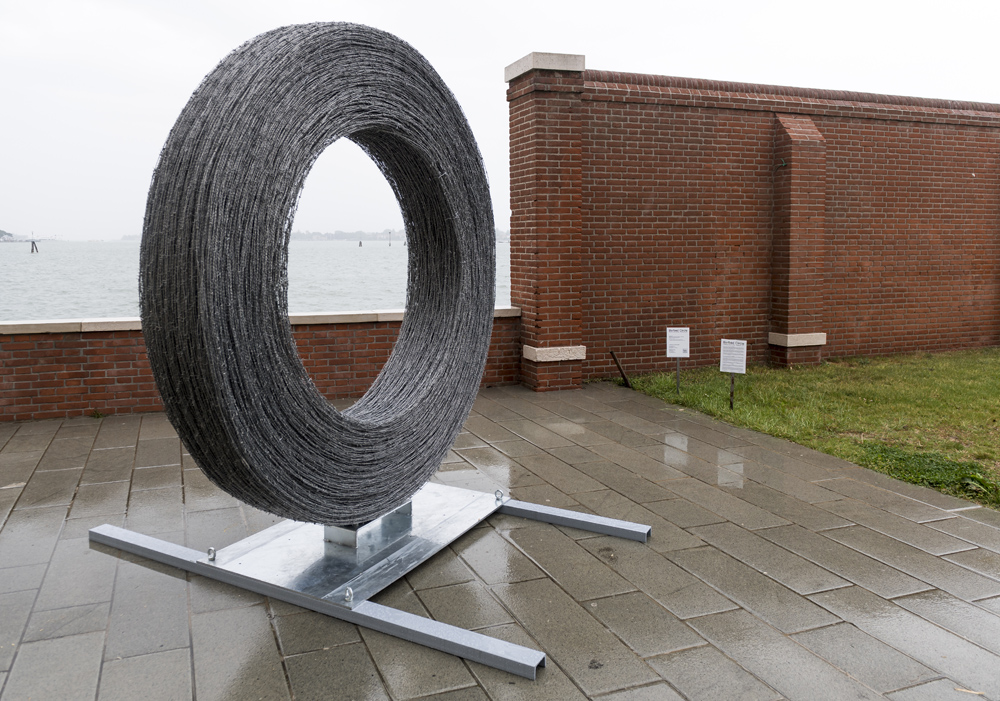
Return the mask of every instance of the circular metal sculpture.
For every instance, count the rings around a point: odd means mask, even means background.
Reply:
[[[140,292],[142,324],[152,369],[169,417],[192,456],[214,483],[243,502],[283,517],[335,526],[365,523],[405,503],[437,469],[474,402],[488,350],[494,303],[494,226],[485,171],[475,140],[456,100],[427,61],[409,45],[384,32],[354,24],[326,23],[285,27],[260,35],[227,56],[194,93],[169,135],[153,177],[147,204],[141,252]],[[327,146],[343,136],[357,143],[377,164],[396,194],[407,230],[409,260],[406,313],[393,352],[367,393],[345,412],[336,411],[316,389],[297,355],[287,315],[287,246],[298,197],[311,166]]]

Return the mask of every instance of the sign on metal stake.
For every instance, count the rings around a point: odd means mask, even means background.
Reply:
[[[747,342],[742,340],[722,339],[720,353],[720,371],[731,374],[730,392],[730,409],[732,410],[734,406],[735,374],[746,374],[746,358]]]
[[[678,394],[680,394],[680,358],[685,358],[689,357],[689,327],[667,327],[667,358],[671,357],[676,358],[676,385]]]

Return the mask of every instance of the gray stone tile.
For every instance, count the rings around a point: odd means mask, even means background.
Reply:
[[[759,535],[797,554],[846,579],[870,590],[885,598],[891,598],[930,589],[930,585],[895,569],[886,564],[799,526],[789,526],[758,531]]]
[[[980,522],[998,529],[1000,529],[1000,512],[989,508],[972,509],[967,511],[961,512],[961,516],[967,518]]]
[[[603,489],[604,485],[590,476],[590,467],[599,463],[583,466],[578,469],[548,454],[520,457],[518,462],[537,476],[566,494],[574,494]]]
[[[130,494],[126,522],[128,528],[144,534],[151,535],[184,530],[183,493],[180,487],[164,488],[134,492]]]
[[[744,460],[743,465],[743,473],[747,478],[781,493],[810,504],[824,501],[828,501],[840,498],[840,495],[816,484],[802,479],[766,465],[750,460]]]
[[[718,470],[719,466],[716,462],[711,462],[682,451],[672,446],[662,445],[641,448],[641,452],[664,464],[677,470],[685,475],[713,485],[717,484]],[[741,457],[733,455],[734,460],[727,462],[727,465],[739,463],[743,461]]]
[[[733,452],[743,457],[772,467],[809,482],[832,479],[841,475],[819,466],[784,453],[772,450],[767,447],[758,445],[750,445],[732,448]]]
[[[636,450],[614,443],[591,446],[592,451],[602,456],[607,460],[628,470],[650,481],[655,482],[666,480],[673,480],[685,477],[684,473],[669,466]],[[586,466],[581,465],[581,470]]]
[[[338,619],[311,611],[304,612],[289,615],[275,616],[274,621],[282,652],[286,656],[327,649],[340,645],[360,642],[361,638],[356,626]]]
[[[183,475],[184,489],[184,503],[186,512],[202,511],[235,507],[239,504],[238,500],[214,485],[201,470],[185,470]]]
[[[947,560],[994,579],[1000,580],[1000,554],[989,550],[977,548],[975,549],[944,556]]]
[[[56,544],[66,513],[65,505],[46,508],[18,510],[12,512],[0,532],[0,562],[6,568],[47,563]]]
[[[668,435],[663,438],[665,445],[681,452],[697,458],[714,466],[744,462],[745,458],[734,451],[721,448],[715,445],[710,444],[682,432]],[[665,458],[668,453],[664,453]],[[682,469],[679,465],[677,469]]]
[[[541,525],[511,531],[508,537],[556,582],[576,600],[580,601],[609,596],[635,590],[633,586],[607,566],[590,552],[552,526]]]
[[[666,485],[671,491],[707,509],[723,516],[728,520],[751,530],[791,524],[786,519],[782,518],[695,479],[688,478],[672,481]]]
[[[42,451],[30,451],[32,452],[9,453],[0,453],[0,488],[6,487],[11,484],[26,483],[34,471],[43,454]]]
[[[837,620],[827,612],[793,591],[711,546],[666,554],[669,559],[709,584],[733,601],[786,634],[833,623]]]
[[[129,480],[132,474],[135,452],[134,447],[118,447],[120,448],[96,449],[91,452],[87,460],[81,480],[81,484],[88,484]]]
[[[521,437],[499,424],[485,417],[479,416],[472,416],[465,421],[464,429],[468,432],[491,444],[496,442],[516,440]]]
[[[897,480],[872,470],[862,468],[851,472],[849,476],[854,480],[868,483],[944,510],[967,509],[976,503],[939,492],[930,488]]]
[[[969,518],[964,513],[955,518],[932,522],[926,525],[930,528],[944,532],[968,542],[989,550],[1000,553],[1000,528],[996,528]]]
[[[527,441],[543,449],[575,445],[573,441],[549,430],[532,420],[521,419],[503,421],[498,424],[502,427]]]
[[[4,489],[0,489],[0,523],[3,523],[11,512],[23,489],[23,482],[21,486],[11,487]]]
[[[460,456],[509,491],[517,487],[545,484],[543,480],[535,475],[511,458],[505,455],[495,448],[487,446],[460,450],[457,451]]]
[[[135,469],[132,474],[131,491],[182,486],[182,471],[179,465]]]
[[[24,633],[23,642],[30,642],[98,631],[103,631],[107,629],[110,610],[110,602],[104,602],[43,611],[36,611],[31,615]]]
[[[677,432],[718,448],[727,449],[746,445],[747,441],[742,437],[733,435],[727,431],[718,429],[728,428],[716,421],[710,426],[692,420],[689,414],[685,419],[676,423]]]
[[[693,535],[638,504],[613,491],[606,491],[577,495],[581,502],[595,513],[603,516],[648,525],[653,529],[647,544],[652,549],[660,553],[702,545],[701,539]]]
[[[198,511],[186,514],[185,546],[207,553],[207,548],[213,547],[218,550],[242,539],[249,535],[239,508],[228,508],[206,511]],[[151,490],[140,494],[148,494],[166,490]]]
[[[850,622],[866,633],[968,688],[984,692],[988,698],[1000,696],[1000,677],[995,673],[1000,666],[999,657],[937,626],[914,614],[859,587],[852,587],[816,594],[810,598],[844,620]]]
[[[808,699],[838,701],[845,699],[882,699],[881,695],[803,648],[745,611],[732,611],[696,619],[690,623],[704,637],[743,667],[751,672],[789,699]]]
[[[511,458],[518,459],[527,456],[546,455],[545,451],[536,445],[524,440],[508,441],[498,442],[494,444],[495,448]]]
[[[52,440],[54,433],[38,434],[23,434],[24,424],[22,428],[12,437],[7,441],[3,448],[3,455],[9,455],[14,453],[37,452],[44,452],[48,447]]]
[[[559,508],[565,508],[570,509],[579,506],[579,502],[547,483],[542,484],[516,487],[511,489],[510,495],[517,500]]]
[[[820,508],[830,511],[856,524],[861,525],[935,555],[941,555],[971,549],[972,545],[967,542],[920,524],[853,499],[841,499],[820,504]]]
[[[102,631],[28,643],[20,645],[17,658],[9,674],[3,694],[4,701],[19,699],[58,699],[62,701],[92,701],[97,692],[103,637]]]
[[[994,598],[978,600],[976,603],[980,607],[997,614],[1000,614],[1000,597],[994,597]]]
[[[187,583],[183,572],[174,568],[140,559],[140,564],[132,562],[120,562],[114,586],[114,594],[105,652],[105,660],[189,647],[190,641],[187,600]]]
[[[91,547],[87,538],[59,540],[51,560],[34,608],[38,611],[111,601],[117,559]]]
[[[50,443],[38,465],[36,470],[60,470],[76,468],[82,468],[85,464],[94,440],[92,436],[88,438],[78,438],[54,439]]]
[[[691,529],[693,533],[728,555],[753,568],[800,594],[808,594],[848,585],[849,583],[829,571],[762,538],[731,523],[722,523]]]
[[[713,512],[707,510],[682,498],[671,499],[644,504],[645,508],[661,516],[668,521],[682,528],[687,528],[726,521],[723,517]]]
[[[181,446],[180,441],[177,437],[168,438],[141,439],[136,446],[135,468],[181,464]]]
[[[571,442],[571,446],[561,448],[565,450],[575,449],[579,450],[589,446],[611,443],[611,439],[606,436],[591,430],[585,425],[574,421],[557,417],[552,419],[542,419],[539,424],[551,432]],[[560,447],[552,447],[547,450],[554,453]]]
[[[406,575],[407,581],[415,591],[464,583],[474,580],[474,576],[466,564],[449,548],[445,548],[419,567]]]
[[[619,409],[608,413],[603,417],[606,419],[638,433],[650,436],[661,436],[670,433],[674,433],[673,426],[681,422],[671,417],[662,423],[650,421],[635,413]],[[669,428],[663,424],[669,424]]]
[[[92,441],[96,436],[101,425],[101,420],[88,417],[82,417],[75,419],[69,419],[64,421],[55,434],[55,439],[72,438],[88,438]]]
[[[264,603],[264,597],[244,589],[196,575],[189,575],[188,587],[190,607],[193,613],[201,613],[248,606]],[[299,611],[304,610],[294,607]]]
[[[288,700],[290,696],[275,638],[263,606],[253,606],[191,615],[191,637],[193,649],[195,692],[199,701],[249,698]]]
[[[33,603],[37,594],[36,590],[24,590],[4,594],[0,594],[0,670],[5,671],[10,669],[27,621],[32,610]]]
[[[325,700],[331,698],[331,691],[335,689],[338,698],[378,701],[390,699],[379,677],[379,673],[364,646],[359,643],[334,647],[288,658],[286,662],[290,683],[297,701]]]
[[[544,573],[522,553],[493,530],[487,529],[474,529],[453,544],[452,548],[486,584],[495,584],[503,582],[515,582],[542,577]]]
[[[35,471],[25,486],[17,503],[16,510],[21,510],[42,507],[69,505],[73,498],[82,473],[82,468],[74,469],[47,471]]]
[[[539,669],[535,680],[528,680],[496,669],[472,662],[467,663],[479,683],[493,701],[582,701],[586,698],[551,658],[546,661],[546,666]],[[516,625],[504,625],[480,630],[482,634],[536,650],[540,647],[523,629]]]
[[[851,479],[837,479],[820,482],[821,486],[848,497],[868,504],[876,508],[895,514],[911,521],[921,523],[955,517],[952,513],[877,487]]]
[[[478,582],[468,582],[449,586],[423,590],[417,593],[430,615],[436,620],[468,630],[512,623],[512,618],[493,596],[488,589]]]
[[[542,647],[565,672],[589,696],[656,681],[656,676],[639,658],[550,580],[543,579],[511,584],[495,585],[494,591],[519,623],[540,643]]]
[[[706,584],[657,553],[653,553],[644,544],[611,537],[600,537],[581,541],[581,545],[597,556],[627,580],[675,615],[682,619],[733,609],[736,605]]]
[[[100,515],[116,515],[125,513],[129,494],[129,482],[110,482],[94,484],[83,484],[78,488],[76,496],[73,501],[69,516],[74,519]]]
[[[538,412],[545,414],[549,413],[530,402],[517,398],[498,394],[491,397],[481,392],[477,396],[473,406],[474,412],[495,422],[510,420],[516,420],[528,417]],[[511,407],[517,407],[522,411],[517,411]]]
[[[929,584],[967,600],[972,600],[1000,595],[1000,581],[989,579],[948,561],[935,557],[916,548],[861,526],[851,527],[823,532],[826,536],[885,563]]]
[[[100,429],[94,442],[93,449],[115,448],[135,446],[137,442],[141,419],[139,416],[110,416],[102,420]]]
[[[484,691],[477,686],[471,686],[456,690],[433,695],[422,698],[428,701],[490,701]]]
[[[185,701],[192,698],[191,655],[188,648],[105,662],[102,668],[98,701],[128,701],[140,697],[145,701]]]
[[[578,465],[584,463],[604,461],[604,458],[582,446],[570,446],[550,449],[546,452],[571,465]]]
[[[164,413],[156,413],[144,414],[141,418],[141,425],[139,435],[139,440],[142,441],[176,437],[176,432]]]
[[[457,450],[469,448],[482,447],[489,445],[477,436],[466,431],[463,431],[458,434],[451,450]]]
[[[77,518],[69,518],[64,522],[64,526],[60,535],[60,540],[88,538],[90,530],[99,526],[107,524],[123,528],[125,520],[125,513],[118,514],[101,514]]]
[[[540,406],[554,414],[576,423],[585,423],[602,420],[602,414],[610,412],[610,407],[595,400],[584,398],[583,402],[579,405],[570,401],[547,399],[536,402]]]
[[[793,638],[814,653],[868,686],[883,693],[914,685],[938,677],[937,673],[849,624],[843,623],[797,634]]]
[[[851,525],[849,521],[813,505],[751,481],[747,479],[741,488],[724,488],[728,493],[774,514],[812,530],[819,531]]]
[[[967,701],[971,698],[984,698],[980,692],[963,688],[955,682],[949,679],[940,679],[889,694],[886,697],[892,701]]]
[[[587,603],[591,613],[641,657],[651,657],[705,644],[704,640],[687,625],[642,592],[632,592]]]
[[[647,436],[617,424],[602,417],[599,420],[580,424],[590,432],[604,437],[609,440],[606,444],[616,444],[633,448],[639,448],[662,443],[656,438]],[[593,443],[589,442],[579,444],[591,446],[601,444],[597,442]]]
[[[617,492],[634,502],[641,503],[664,500],[675,496],[672,492],[659,485],[644,478],[623,467],[607,462],[602,461],[582,464],[578,466],[580,472],[586,473],[588,484],[596,484],[597,489],[609,488]],[[596,491],[594,490],[577,490],[581,491]]]
[[[1000,616],[985,611],[977,605],[965,602],[945,592],[934,590],[896,599],[894,603],[940,626],[969,640],[994,653],[1000,654]]]
[[[692,701],[719,701],[723,699],[746,701],[777,701],[781,696],[713,647],[704,646],[681,651],[651,659],[649,663],[660,675]]]
[[[40,588],[48,563],[0,568],[0,594]]]

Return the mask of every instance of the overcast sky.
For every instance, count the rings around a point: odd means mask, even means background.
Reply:
[[[730,0],[670,2],[506,0],[502,2],[418,0],[238,0],[0,0],[0,231],[64,239],[113,239],[140,234],[147,190],[158,153],[176,117],[203,77],[230,51],[257,34],[282,25],[319,21],[356,21],[394,33],[424,54],[456,95],[480,144],[491,183],[497,228],[509,228],[507,110],[503,68],[531,51],[584,54],[588,68],[714,79],[1000,103],[997,48],[1000,2],[839,2]],[[372,163],[351,143],[334,145],[317,161],[302,197],[294,228],[314,231],[399,229],[402,223],[392,193]]]

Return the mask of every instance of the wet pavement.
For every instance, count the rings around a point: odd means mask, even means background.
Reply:
[[[647,523],[653,536],[643,544],[497,514],[373,599],[380,603],[542,650],[549,658],[534,682],[88,542],[88,529],[106,522],[200,550],[224,547],[278,521],[217,490],[195,466],[162,413],[0,425],[0,699],[435,699],[446,701],[591,698],[612,700],[729,699],[992,699],[1000,701],[1000,513],[879,475],[834,458],[679,409],[605,382],[577,391],[536,394],[519,387],[485,389],[435,480],[490,493],[499,488],[521,500]]]

